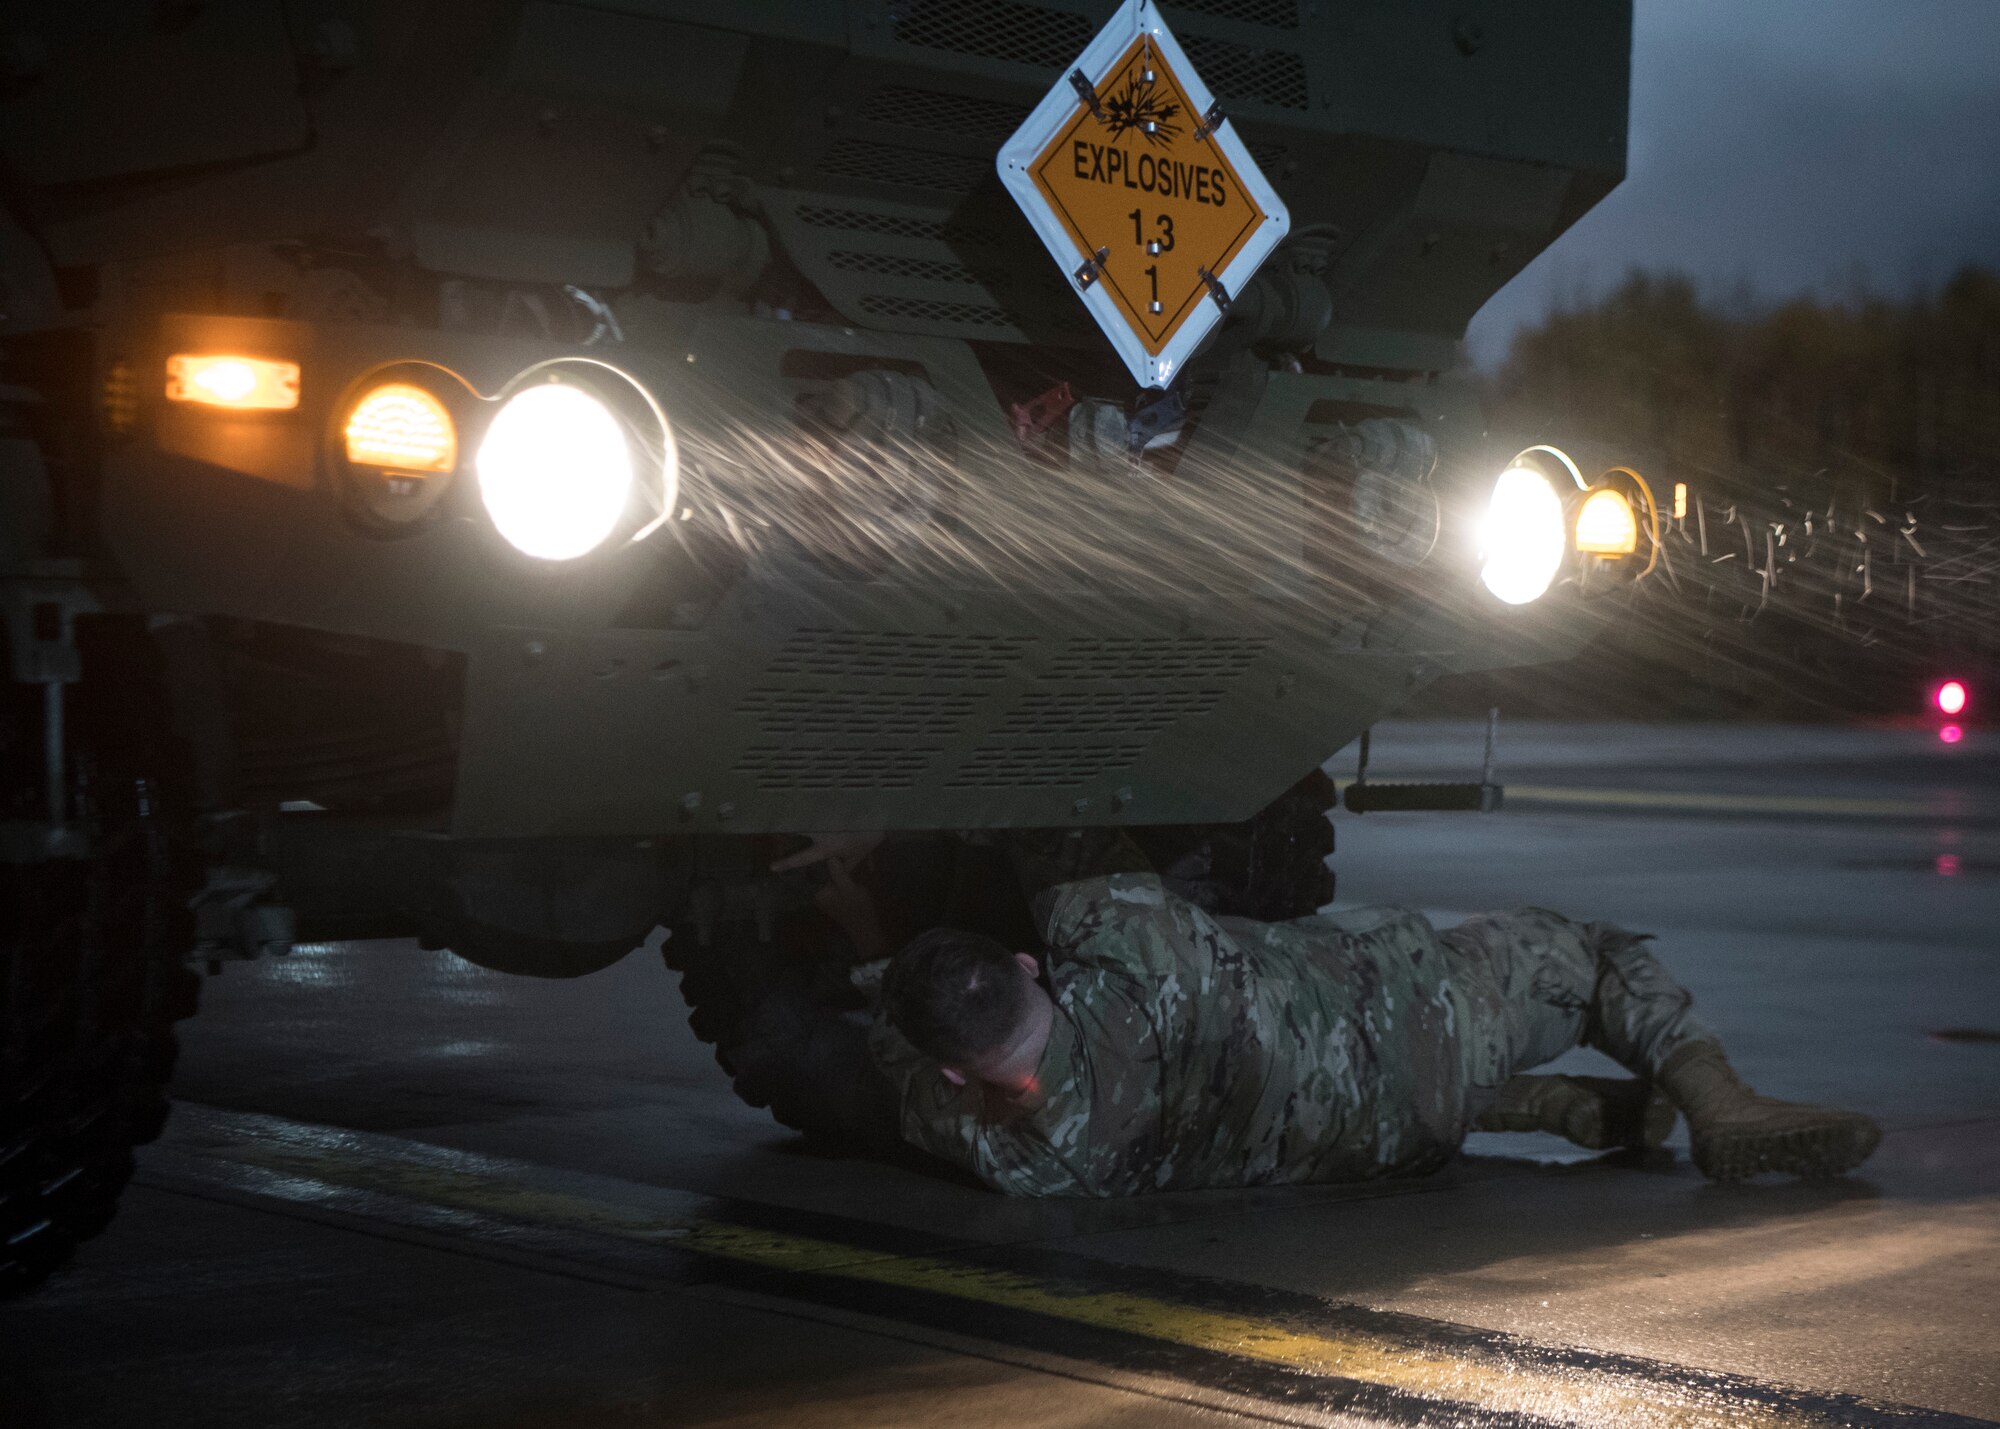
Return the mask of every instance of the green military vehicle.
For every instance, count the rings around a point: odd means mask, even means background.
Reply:
[[[0,32],[0,599],[8,680],[0,724],[0,1285],[30,1285],[109,1218],[136,1146],[160,1130],[177,1020],[193,1011],[201,969],[315,940],[413,935],[489,967],[538,976],[587,974],[667,929],[678,961],[823,934],[806,889],[766,871],[809,830],[963,831],[1123,827],[1214,906],[1288,917],[1328,896],[1325,760],[1440,675],[1573,654],[1657,534],[1641,482],[1587,479],[1553,448],[1517,454],[1487,439],[1459,347],[1474,310],[1622,177],[1631,14],[1617,0],[1184,0],[1161,11],[1227,131],[1290,210],[1287,235],[1249,280],[1198,295],[1220,320],[1167,381],[1142,387],[1080,300],[1093,270],[1055,263],[1001,180],[995,155],[1072,71],[1113,8],[1103,0],[503,0],[81,0],[9,10]],[[1491,802],[1469,789],[1364,790],[1377,806]]]

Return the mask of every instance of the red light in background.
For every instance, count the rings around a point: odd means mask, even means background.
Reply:
[[[1948,724],[1939,729],[1939,737],[1945,744],[1955,744],[1961,741],[1963,737],[1963,730],[1958,724]]]
[[[1960,860],[1957,854],[1940,854],[1935,857],[1935,870],[1938,876],[1957,876],[1960,872]]]
[[[1934,701],[1939,711],[1948,716],[1956,716],[1964,711],[1968,703],[1968,692],[1966,686],[1959,680],[1950,680],[1941,685],[1934,694]]]

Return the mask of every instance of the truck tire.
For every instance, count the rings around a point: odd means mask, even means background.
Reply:
[[[197,866],[186,841],[182,746],[161,728],[163,701],[137,697],[127,676],[155,668],[145,631],[132,627],[83,639],[86,684],[70,687],[71,796],[92,836],[88,857],[0,865],[0,1220],[0,1296],[38,1285],[78,1244],[106,1227],[133,1169],[133,1147],[157,1138],[168,1114],[167,1083],[178,1051],[173,1024],[195,1011],[200,978],[187,964],[194,933],[188,903]],[[19,757],[18,739],[7,752],[5,801],[19,808],[22,773],[39,770],[39,760]],[[16,712],[40,690],[12,686]],[[14,720],[10,730],[32,729],[39,744],[39,721]],[[109,671],[117,682],[88,683]]]
[[[1133,835],[1170,890],[1212,913],[1275,922],[1309,916],[1334,899],[1335,873],[1326,861],[1335,850],[1335,832],[1328,814],[1337,804],[1337,788],[1323,771],[1315,769],[1252,818],[1239,824],[1168,826],[1133,829]]]

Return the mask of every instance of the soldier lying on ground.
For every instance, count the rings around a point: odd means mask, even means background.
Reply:
[[[1177,896],[1118,844],[1089,851],[1088,839],[1059,835],[1011,839],[1041,932],[1041,948],[1023,952],[976,933],[940,927],[917,935],[880,969],[867,1051],[879,1075],[858,1074],[874,1091],[830,1100],[830,1066],[805,1049],[838,1047],[851,1060],[860,1041],[796,1005],[724,1051],[767,1084],[794,1081],[795,1120],[837,1123],[851,1140],[883,1142],[891,1119],[905,1141],[1009,1194],[1103,1196],[1181,1189],[1422,1174],[1443,1165],[1471,1129],[1555,1131],[1586,1147],[1658,1145],[1678,1110],[1688,1118],[1696,1166],[1716,1180],[1772,1171],[1811,1176],[1844,1173],[1870,1156],[1881,1133],[1866,1116],[1762,1098],[1737,1079],[1714,1036],[1638,935],[1532,908],[1484,916],[1443,931],[1405,909],[1355,909],[1276,923],[1210,915]],[[868,841],[822,841],[787,864],[829,863],[828,912],[865,942],[880,923],[846,867]],[[1633,1081],[1519,1075],[1581,1044],[1603,1051],[1636,1075]]]

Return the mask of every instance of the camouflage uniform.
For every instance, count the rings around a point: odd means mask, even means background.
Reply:
[[[1689,1014],[1689,999],[1642,947],[1643,938],[1534,909],[1477,918],[1441,934],[1417,913],[1394,909],[1343,911],[1274,924],[1211,916],[1167,891],[1155,876],[1128,873],[1061,884],[1035,900],[1056,1016],[1032,1093],[1017,1104],[981,1084],[953,1087],[878,1015],[870,1042],[878,1064],[899,1087],[904,1139],[1012,1195],[1115,1196],[1173,1189],[1361,1179],[1432,1171],[1451,1156],[1487,1098],[1509,1077],[1585,1043],[1644,1074],[1685,1042],[1712,1038]]]

